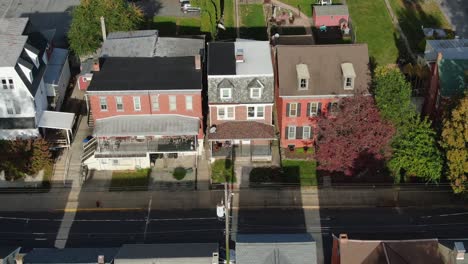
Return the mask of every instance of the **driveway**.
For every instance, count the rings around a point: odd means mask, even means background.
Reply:
[[[457,33],[460,38],[468,38],[468,1],[464,0],[437,0],[446,16],[449,20],[453,26]]]

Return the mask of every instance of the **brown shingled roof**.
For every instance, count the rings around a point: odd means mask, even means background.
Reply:
[[[253,139],[275,139],[274,126],[254,121],[231,121],[217,125],[216,133],[208,133],[208,140],[228,140],[237,139],[241,140],[244,139],[248,140]]]
[[[370,81],[369,58],[367,44],[344,44],[340,45],[311,45],[277,46],[277,61],[278,67],[279,89],[280,96],[292,96],[333,95],[342,95],[359,93],[363,92],[367,93]],[[354,90],[344,90],[343,85],[343,79],[341,69],[341,63],[352,63],[356,74]],[[298,83],[296,69],[296,64],[307,64],[310,76],[309,85],[309,90],[298,90]]]

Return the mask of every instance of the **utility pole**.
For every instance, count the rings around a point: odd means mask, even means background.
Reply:
[[[230,200],[228,195],[227,180],[226,180],[224,184],[225,190],[225,240],[226,246],[225,244],[226,256],[226,263],[229,264],[230,264],[230,251],[229,247],[230,237],[229,227],[230,207],[229,200]]]

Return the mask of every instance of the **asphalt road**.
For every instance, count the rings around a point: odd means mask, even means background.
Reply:
[[[328,209],[318,210],[314,209],[304,210],[274,209],[240,210],[238,214],[238,233],[289,233],[310,232],[316,238],[319,263],[329,259],[331,247],[331,234],[347,233],[350,238],[357,239],[402,239],[433,238],[452,239],[468,237],[468,209],[458,209],[370,208],[362,209]],[[215,217],[215,210],[201,210],[167,211],[154,210],[150,212],[150,221],[147,221],[148,211],[78,211],[71,228],[66,247],[115,247],[125,243],[222,242],[224,237],[224,224]],[[0,246],[13,245],[21,245],[27,249],[35,247],[53,247],[57,233],[62,220],[63,212],[51,211],[49,212],[0,212]]]

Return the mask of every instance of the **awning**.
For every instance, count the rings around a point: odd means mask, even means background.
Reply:
[[[38,127],[42,128],[61,129],[70,130],[72,129],[75,115],[76,114],[64,112],[50,111],[44,111],[41,116],[38,125]]]
[[[216,126],[216,129],[211,128],[207,138],[211,141],[224,140],[251,140],[255,139],[272,140],[276,139],[274,130],[274,126],[254,121],[229,121]],[[215,131],[212,134],[211,131]]]
[[[199,129],[199,119],[194,117],[186,117],[178,115],[135,115],[131,116],[116,116],[97,120],[95,125],[94,134],[97,137],[110,137],[139,136],[173,136],[194,135],[198,135]]]

